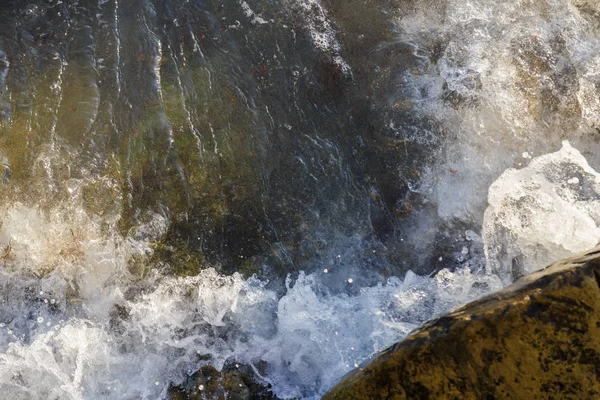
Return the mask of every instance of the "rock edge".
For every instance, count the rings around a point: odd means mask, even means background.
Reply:
[[[369,363],[352,372],[324,396],[323,400],[400,399],[567,399],[600,398],[600,245],[587,253],[556,262],[545,269],[524,277],[505,289],[460,308],[427,324],[402,341],[381,352]]]

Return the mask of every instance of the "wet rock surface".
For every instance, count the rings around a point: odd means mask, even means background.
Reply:
[[[238,400],[278,400],[278,398],[270,391],[268,387],[258,382],[254,372],[251,367],[245,365],[231,364],[220,371],[209,365],[203,367],[189,378],[183,385],[171,388],[169,392],[169,400],[197,400],[212,399],[219,400],[223,399]]]
[[[526,276],[504,290],[463,307],[426,325],[408,338],[382,352],[369,364],[355,370],[324,396],[324,400],[345,399],[520,399],[546,398],[563,399],[596,398],[600,395],[600,249],[598,246],[588,253],[560,261],[539,272]]]

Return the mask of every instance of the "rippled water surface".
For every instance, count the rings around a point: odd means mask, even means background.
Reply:
[[[600,225],[599,136],[600,122],[600,6],[593,0],[439,1],[385,0],[223,0],[6,0],[0,3],[0,391],[9,399],[158,399],[203,365],[247,364],[281,398],[317,399],[344,374],[434,316],[507,285],[521,275],[597,242]]]

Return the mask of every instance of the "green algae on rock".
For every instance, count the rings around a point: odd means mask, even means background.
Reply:
[[[369,363],[347,375],[340,383],[324,396],[323,400],[396,399],[524,399],[544,398],[565,399],[598,398],[600,394],[600,246],[587,253],[560,261],[541,271],[528,275],[500,292],[467,305],[426,325],[406,339],[385,350]]]

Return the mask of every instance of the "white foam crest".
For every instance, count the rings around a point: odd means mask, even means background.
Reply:
[[[160,236],[166,227],[164,219],[157,215],[146,225],[134,233],[134,237],[124,238],[118,234],[114,225],[105,225],[99,217],[89,217],[79,202],[74,200],[44,211],[38,207],[29,207],[19,202],[11,206],[5,211],[0,234],[0,245],[3,249],[0,274],[6,279],[10,277],[17,280],[21,277],[39,278],[38,283],[45,293],[54,293],[58,296],[75,296],[71,300],[85,303],[88,313],[96,315],[106,315],[115,301],[122,297],[121,288],[131,282],[132,278],[128,268],[128,263],[133,256],[146,256],[150,251],[150,239],[154,236],[140,235],[140,230],[154,230],[156,235]]]
[[[578,150],[565,141],[562,148],[557,152],[534,158],[527,167],[520,169],[509,168],[490,187],[488,199],[489,204],[484,217],[483,235],[488,268],[499,275],[507,284],[521,275],[533,272],[556,260],[574,255],[594,247],[600,239],[600,174],[590,167],[587,161]]]
[[[20,399],[74,399],[99,398],[105,388],[106,376],[102,379],[107,366],[117,359],[118,354],[110,354],[113,350],[109,344],[110,338],[106,333],[85,323],[75,323],[38,335],[29,346],[18,342],[10,345],[6,353],[0,353],[0,385],[7,398]],[[93,375],[88,373],[94,371]]]

